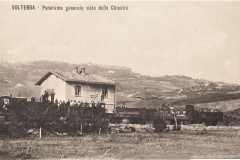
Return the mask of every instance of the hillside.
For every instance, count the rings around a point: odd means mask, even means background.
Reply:
[[[0,95],[26,96],[26,97],[39,96],[39,89],[34,84],[45,74],[50,70],[56,70],[71,71],[73,67],[77,66],[86,68],[86,72],[90,74],[96,74],[108,77],[116,82],[117,84],[116,92],[118,104],[125,102],[129,102],[128,104],[133,107],[139,106],[142,107],[155,107],[167,102],[180,105],[188,103],[202,103],[236,99],[240,99],[240,86],[238,85],[229,84],[218,82],[212,82],[205,80],[193,79],[189,77],[177,75],[175,76],[169,76],[151,77],[132,72],[130,68],[114,66],[108,66],[92,64],[70,64],[62,62],[40,61],[34,61],[36,62],[20,63],[9,63],[5,62],[0,64]]]

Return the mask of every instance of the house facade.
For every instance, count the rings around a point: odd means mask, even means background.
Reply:
[[[114,111],[116,103],[115,92],[115,82],[105,77],[97,75],[90,75],[85,73],[85,68],[83,68],[79,71],[77,67],[71,72],[50,71],[39,80],[36,84],[41,87],[41,96],[47,94],[52,101],[56,100],[63,101],[67,102],[69,100],[78,102],[78,101],[86,103],[90,103],[94,100],[94,103],[104,103],[108,113],[112,113]]]

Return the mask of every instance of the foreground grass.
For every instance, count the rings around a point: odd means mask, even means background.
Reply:
[[[46,158],[50,159],[71,158],[69,159],[78,158],[85,158],[87,159],[92,158],[103,159],[107,158],[122,159],[126,158],[137,159],[173,159],[206,158],[240,158],[240,150],[239,146],[240,142],[240,130],[228,129],[230,130],[215,130],[207,131],[209,130],[195,131],[173,131],[161,134],[151,133],[114,134],[108,135],[87,135],[80,137],[43,137],[41,140],[37,138],[31,139],[8,139],[0,140],[0,159],[13,159],[20,158],[41,159]]]

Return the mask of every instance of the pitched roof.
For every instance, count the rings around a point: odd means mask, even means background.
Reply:
[[[43,81],[45,81],[49,76],[53,74],[64,81],[69,82],[80,82],[85,83],[98,84],[115,85],[115,82],[105,77],[97,75],[92,75],[84,74],[86,75],[71,73],[73,72],[71,72],[53,71],[50,71],[40,79],[35,85],[41,85]]]

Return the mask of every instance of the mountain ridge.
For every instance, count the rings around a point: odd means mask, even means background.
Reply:
[[[214,82],[202,79],[196,79],[182,75],[175,75],[171,76],[169,75],[153,77],[133,72],[130,68],[119,66],[109,66],[89,63],[79,64],[71,64],[64,62],[47,61],[42,61],[25,62],[15,63],[9,63],[5,62],[0,64],[0,95],[8,95],[19,96],[17,95],[25,96],[29,98],[33,96],[39,96],[39,88],[35,88],[35,83],[45,74],[50,70],[54,70],[71,71],[75,66],[84,67],[86,68],[86,72],[90,74],[96,74],[104,76],[116,82],[116,93],[118,104],[125,102],[137,102],[137,105],[141,106],[140,103],[148,100],[151,101],[158,101],[160,103],[164,103],[166,102],[179,104],[191,102],[207,102],[223,100],[240,99],[240,86],[236,84],[232,84],[221,82]],[[154,102],[150,105],[154,105]]]

